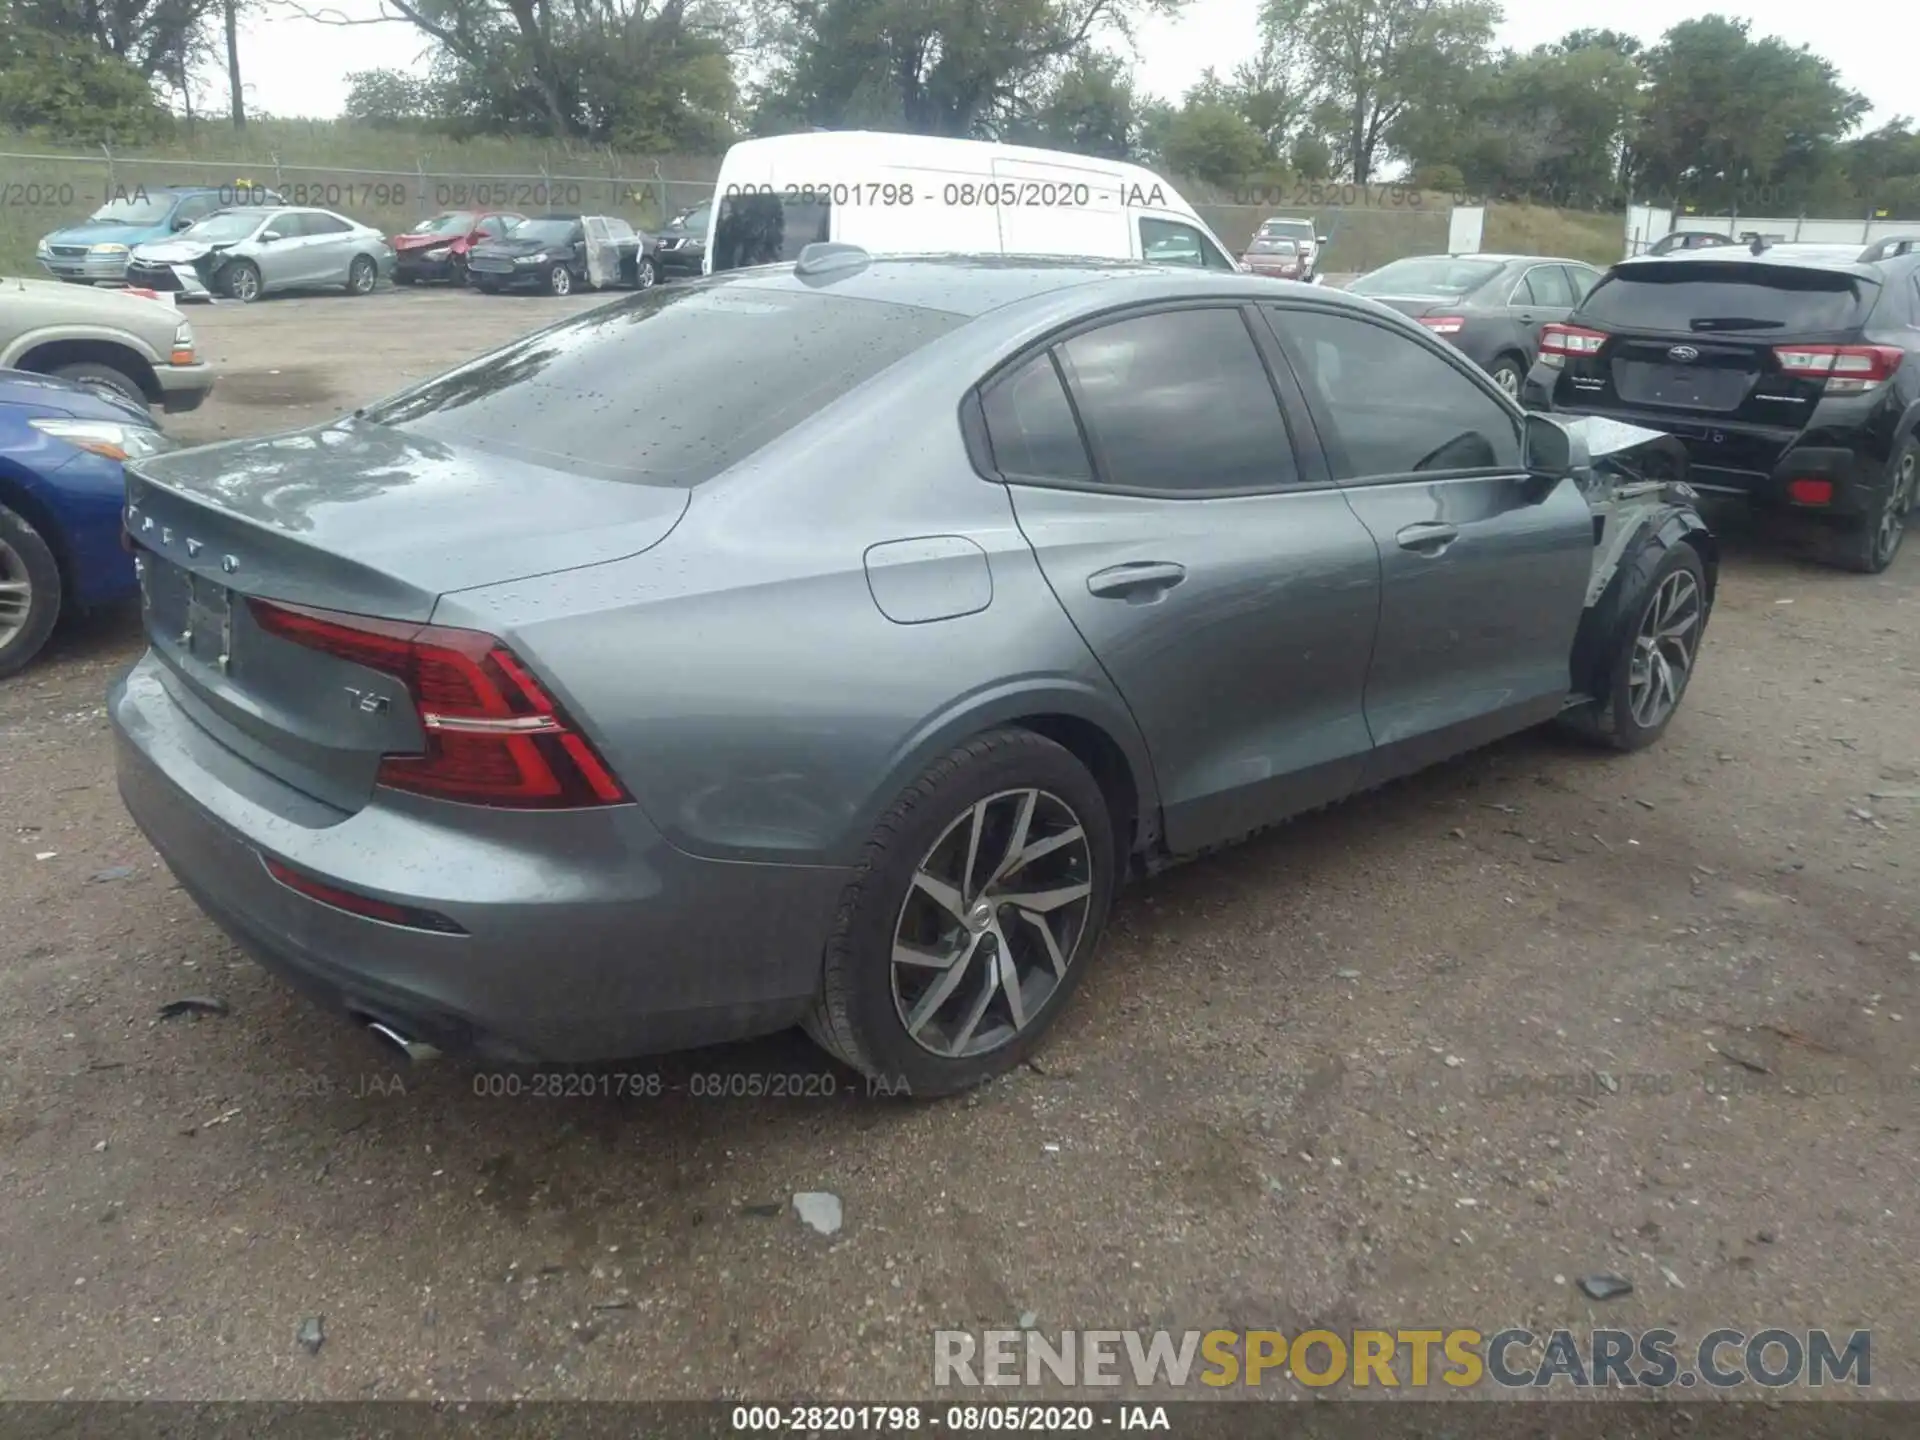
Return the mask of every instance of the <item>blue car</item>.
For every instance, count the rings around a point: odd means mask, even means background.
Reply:
[[[274,191],[249,185],[136,187],[118,192],[81,224],[48,234],[39,243],[35,257],[53,276],[77,283],[123,283],[131,249],[142,242],[166,239],[218,210],[246,206],[277,206],[284,203]]]
[[[45,643],[61,613],[107,605],[138,592],[132,556],[122,547],[123,461],[174,448],[144,410],[101,391],[65,380],[0,368],[0,679],[24,667]]]

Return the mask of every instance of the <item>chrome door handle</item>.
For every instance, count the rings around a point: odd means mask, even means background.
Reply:
[[[1419,522],[1404,527],[1396,533],[1396,541],[1401,548],[1432,556],[1442,553],[1460,535],[1457,526],[1442,522]]]
[[[1098,571],[1088,577],[1087,588],[1093,595],[1105,598],[1124,598],[1137,601],[1153,599],[1184,580],[1186,573],[1184,566],[1173,562],[1130,562]]]

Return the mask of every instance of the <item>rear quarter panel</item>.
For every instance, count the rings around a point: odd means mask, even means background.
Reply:
[[[1151,770],[1133,720],[1051,592],[1016,524],[1006,490],[972,471],[956,417],[962,393],[1004,350],[947,340],[856,391],[695,493],[685,519],[656,550],[626,561],[446,596],[434,619],[503,633],[555,687],[659,829],[677,848],[712,858],[837,865],[854,862],[878,818],[926,765],[968,736],[1024,715],[1067,714],[1098,724],[1127,756],[1144,814],[1154,813]],[[869,587],[863,556],[876,543],[959,535],[981,548],[992,585],[988,605],[950,618],[903,625],[882,614]]]

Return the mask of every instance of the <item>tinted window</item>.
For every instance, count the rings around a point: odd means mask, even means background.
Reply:
[[[807,244],[825,242],[830,239],[831,205],[827,200],[744,193],[723,197],[712,240],[713,268],[716,272],[755,265],[796,262]]]
[[[1070,363],[1082,415],[1101,460],[1104,481],[1116,487],[1156,490],[1269,489],[1295,482],[1297,474],[1287,428],[1261,361],[1237,309],[1215,308],[1166,312],[1119,321],[1073,338],[1061,347]]]
[[[195,222],[207,216],[217,208],[219,198],[215,195],[203,194],[190,196],[183,200],[174,212],[173,223],[177,225],[181,222]]]
[[[1331,416],[1346,460],[1341,479],[1445,470],[1518,467],[1520,456],[1519,424],[1507,406],[1418,340],[1381,325],[1321,311],[1269,309],[1275,325],[1294,341],[1304,366],[1303,382],[1318,392]]]
[[[1516,299],[1523,303],[1530,297],[1531,303],[1545,307],[1571,308],[1576,302],[1576,297],[1561,266],[1534,266],[1525,276],[1522,292]]]
[[[1580,318],[1606,328],[1705,333],[1769,331],[1823,332],[1853,329],[1863,321],[1877,293],[1878,284],[1843,273],[1812,268],[1721,261],[1717,259],[1640,262],[1619,268],[1594,288],[1580,308]]]
[[[528,240],[554,246],[561,247],[578,242],[582,232],[580,222],[550,218],[524,219],[514,226],[511,233],[515,240]]]
[[[348,232],[353,227],[344,218],[324,212],[306,212],[303,217],[303,233],[310,236],[340,234]]]
[[[511,222],[508,217],[494,215],[483,217],[476,228],[478,234],[488,238],[498,238],[504,235]]]
[[[691,486],[718,474],[965,319],[950,313],[814,293],[790,293],[727,285],[714,288],[658,288],[525,338],[368,410],[367,419],[455,447],[470,448],[596,478],[675,486]]]
[[[1576,298],[1575,303],[1584,298],[1591,290],[1601,277],[1601,272],[1586,267],[1576,266],[1567,266],[1566,270]]]
[[[1085,481],[1093,477],[1075,419],[1051,356],[1042,354],[994,384],[981,399],[996,467],[1005,475]]]

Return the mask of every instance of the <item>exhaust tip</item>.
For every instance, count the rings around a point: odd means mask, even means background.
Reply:
[[[383,1022],[368,1021],[365,1028],[376,1038],[384,1044],[401,1052],[411,1064],[424,1064],[440,1059],[443,1053],[431,1044],[411,1038]]]

